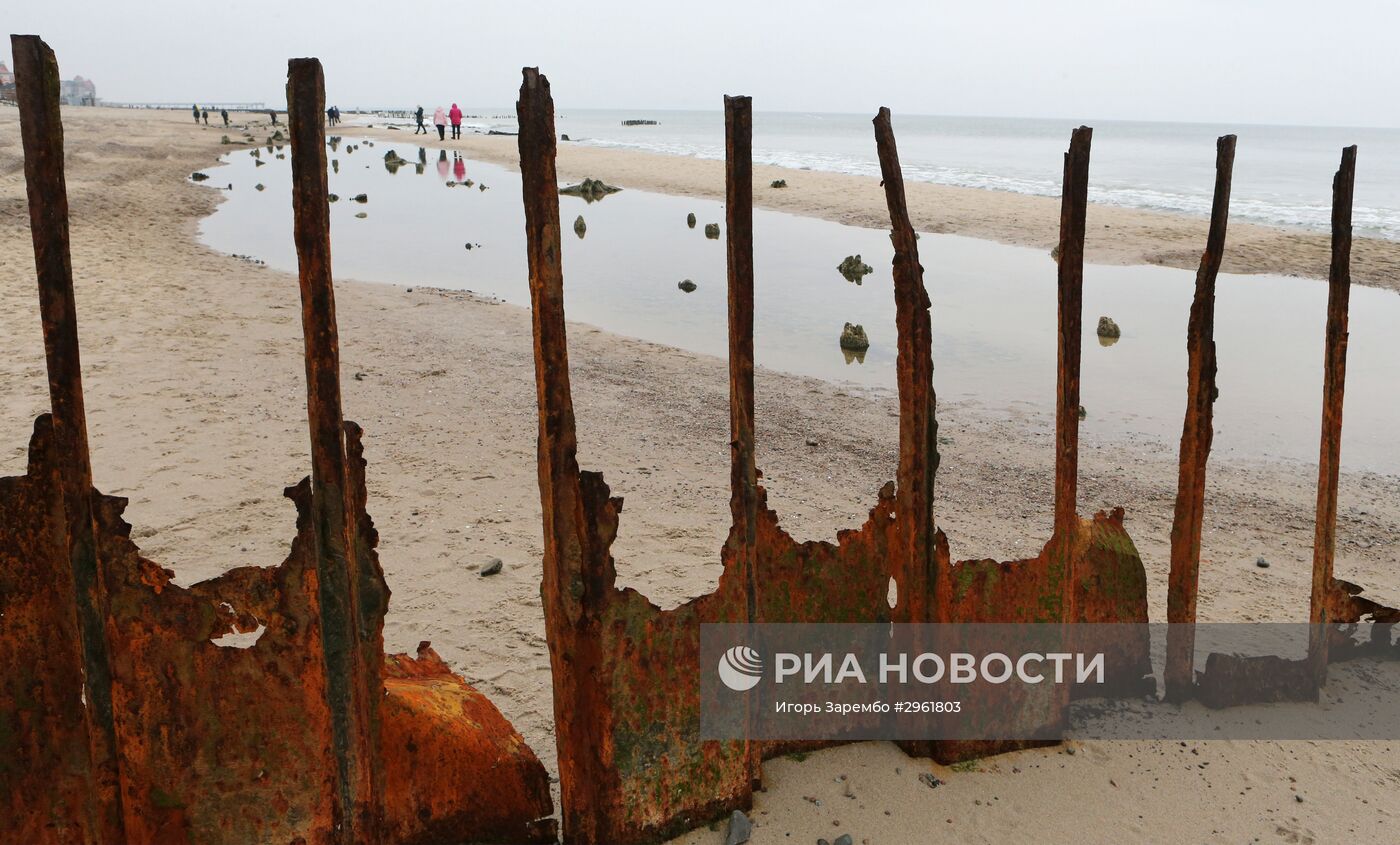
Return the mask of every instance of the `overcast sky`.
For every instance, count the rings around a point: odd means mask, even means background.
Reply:
[[[537,65],[550,77],[558,108],[720,108],[722,93],[751,93],[757,110],[869,112],[880,104],[904,113],[1400,127],[1400,3],[1395,0],[966,0],[945,3],[886,0],[748,0],[511,2],[450,0],[210,3],[205,0],[13,0],[3,18],[10,31],[41,34],[56,51],[64,78],[79,74],[95,80],[100,98],[124,101],[283,101],[286,58],[315,55],[325,64],[329,101],[344,106],[456,103],[505,109],[514,102],[521,66]]]

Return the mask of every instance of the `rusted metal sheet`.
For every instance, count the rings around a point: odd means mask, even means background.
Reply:
[[[658,839],[750,803],[749,754],[743,743],[697,743],[698,705],[694,685],[701,620],[745,621],[748,607],[734,547],[743,545],[731,531],[720,588],[716,592],[664,613],[635,591],[615,589],[615,569],[609,550],[617,531],[622,500],[612,496],[600,473],[579,472],[565,333],[553,105],[546,77],[526,68],[517,106],[540,416],[539,475],[544,524],[543,603],[551,655],[564,841],[568,843],[624,843]]]
[[[0,478],[0,842],[85,843],[105,840],[101,797],[91,756],[88,697],[84,684],[83,653],[67,539],[68,527],[57,475],[52,418],[48,413],[36,420],[26,476]]]
[[[1076,129],[1066,161],[1059,250],[1059,378],[1057,396],[1056,531],[1038,557],[1022,561],[966,560],[952,563],[946,536],[935,526],[933,489],[939,461],[929,301],[918,256],[918,241],[910,220],[890,115],[884,108],[875,119],[875,132],[895,251],[893,270],[899,343],[900,457],[896,507],[899,530],[892,567],[899,598],[894,619],[906,622],[1146,622],[1146,574],[1132,541],[1122,526],[1122,510],[1084,522],[1076,515],[1077,439],[1082,279],[1090,129]],[[1146,636],[1108,653],[1109,685],[1116,691],[1135,694],[1143,689],[1143,677],[1151,671]],[[906,752],[949,762],[1044,743],[946,740],[900,742]],[[1056,696],[1064,692],[1045,688],[1027,694]]]
[[[545,540],[543,596],[553,672],[564,842],[623,843],[654,841],[749,805],[759,757],[785,749],[778,743],[699,742],[698,635],[701,622],[868,621],[887,618],[888,554],[894,491],[887,486],[862,529],[841,532],[836,543],[792,541],[769,508],[753,461],[752,228],[749,100],[736,97],[726,100],[731,378],[731,531],[721,552],[724,568],[717,591],[665,612],[633,590],[617,590],[609,548],[616,535],[621,505],[597,473],[578,471],[564,319],[553,114],[547,79],[526,68],[518,106],[540,418],[539,461]]]
[[[380,709],[382,757],[385,788],[385,841],[402,845],[435,845],[464,842],[515,843],[556,841],[548,774],[527,744],[489,699],[454,674],[425,641],[419,645],[416,658],[401,654],[387,656],[384,674],[385,697]]]
[[[455,841],[553,841],[546,771],[500,714],[427,651],[417,662],[397,659],[394,683],[383,680],[382,624],[388,596],[376,555],[377,534],[368,515],[360,428],[342,419],[329,247],[319,63],[293,60],[289,75],[298,250],[301,260],[313,474],[285,492],[297,506],[297,536],[280,567],[243,567],[183,589],[170,571],[141,555],[122,516],[127,501],[93,490],[84,427],[63,182],[56,63],[37,38],[16,38],[29,191],[53,408],[36,423],[27,475],[0,481],[0,748],[0,840],[39,843],[291,843],[335,845],[423,842],[440,835]],[[513,792],[483,807],[464,788],[466,778],[509,783]],[[386,795],[385,773],[397,778]]]
[[[526,68],[518,106],[540,416],[539,463],[545,542],[543,593],[554,683],[564,840],[569,843],[623,843],[653,841],[748,804],[757,773],[754,742],[698,742],[698,627],[705,622],[868,622],[892,619],[886,596],[893,576],[899,597],[893,617],[905,621],[1029,619],[1048,602],[1052,620],[1064,621],[1066,605],[1076,593],[1059,567],[1025,565],[1006,581],[1036,599],[1002,608],[999,597],[964,592],[955,604],[946,541],[932,523],[933,484],[937,461],[929,310],[912,227],[908,222],[887,113],[876,119],[896,241],[896,286],[900,352],[901,456],[898,486],[886,485],[862,528],[841,532],[836,543],[793,543],[770,510],[753,461],[753,302],[750,104],[747,98],[726,98],[732,526],[722,553],[724,568],[717,591],[664,613],[633,590],[617,590],[609,548],[616,535],[621,505],[596,473],[580,472],[568,374],[552,100],[545,78]],[[1121,513],[1081,525],[1077,516],[1063,545],[1127,598],[1094,579],[1080,585],[1086,614],[1126,621],[1145,621],[1145,576],[1121,524]],[[762,757],[790,748],[792,743],[762,743]],[[938,744],[910,744],[911,752],[940,754]],[[952,750],[988,752],[1010,746],[969,745]]]
[[[89,747],[84,766],[93,798],[79,829],[110,839],[119,829],[121,806],[111,698],[110,667],[103,631],[107,600],[99,574],[90,490],[91,476],[69,246],[68,207],[63,168],[64,147],[58,95],[59,75],[55,54],[36,36],[11,36],[16,72],[17,99],[21,114],[21,133],[52,413],[50,420],[52,443],[63,459],[46,468],[56,489],[61,523],[47,529],[55,532],[68,569],[62,580],[72,599],[66,608],[52,605],[48,609],[73,619],[63,619],[60,630],[75,626],[86,710],[82,719]],[[72,699],[59,703],[59,714],[72,709]],[[55,643],[61,653],[73,645],[63,639]],[[56,564],[40,569],[58,575]],[[58,819],[64,826],[77,820],[70,817]],[[61,718],[67,724],[74,713]]]
[[[1216,393],[1216,360],[1214,334],[1215,284],[1224,253],[1236,136],[1226,135],[1217,139],[1216,176],[1207,243],[1199,266],[1187,330],[1188,371],[1187,376],[1187,404],[1180,447],[1179,476],[1172,528],[1168,593],[1168,640],[1165,670],[1165,691],[1167,700],[1182,701],[1190,698],[1194,678],[1193,655],[1207,464],[1213,436],[1213,405]]]

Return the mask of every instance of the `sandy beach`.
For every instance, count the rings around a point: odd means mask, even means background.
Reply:
[[[294,532],[294,510],[280,491],[310,471],[296,277],[202,247],[196,229],[223,194],[187,178],[236,147],[220,145],[223,128],[194,126],[187,113],[86,108],[64,110],[74,267],[95,481],[103,492],[129,497],[134,541],[187,584],[234,566],[279,563]],[[549,667],[539,598],[541,531],[535,457],[536,415],[529,311],[460,293],[425,289],[407,277],[397,286],[337,279],[346,416],[364,426],[370,511],[381,535],[380,555],[392,593],[385,646],[401,652],[424,640],[498,705],[554,770]],[[955,771],[906,757],[890,744],[864,744],[770,762],[753,813],[755,843],[804,842],[850,833],[860,843],[1044,841],[1121,842],[1326,842],[1385,838],[1400,817],[1397,742],[1086,742],[992,758]],[[615,549],[621,581],[668,608],[714,587],[729,513],[726,362],[572,325],[571,362],[583,468],[601,470],[626,504]],[[895,402],[855,396],[824,382],[762,370],[757,375],[757,455],[773,504],[796,539],[825,538],[860,522],[895,466]],[[1316,475],[1314,466],[1217,459],[1210,467],[1200,613],[1202,621],[1297,621],[1307,612]],[[1049,536],[1052,453],[1049,420],[1015,411],[996,418],[957,404],[943,404],[937,515],[957,558],[1023,556]],[[0,424],[0,476],[22,474],[32,420],[48,406],[16,110],[0,107],[0,338],[5,348]],[[1146,566],[1153,621],[1163,621],[1170,523],[1177,473],[1175,444],[1132,440],[1112,447],[1086,445],[1081,456],[1080,512],[1121,504]],[[1343,473],[1336,573],[1395,605],[1400,554],[1400,477]],[[1050,249],[1056,238],[1058,200],[913,183],[909,200],[916,227]],[[1088,260],[1195,268],[1205,236],[1204,219],[1092,206]],[[723,163],[564,144],[560,145],[560,178],[596,177],[626,187],[705,197],[723,196]],[[763,207],[877,228],[889,225],[877,179],[756,166],[756,186],[785,177],[788,190],[754,189]],[[1225,271],[1321,276],[1329,259],[1326,235],[1232,223]],[[1400,243],[1358,238],[1352,264],[1356,282],[1400,290]],[[436,144],[509,166],[516,160],[515,138],[471,136]],[[723,828],[694,831],[677,842],[720,843]],[[343,129],[407,142],[409,131]],[[917,776],[932,769],[945,784],[932,792]],[[500,575],[477,575],[492,557],[504,561]]]

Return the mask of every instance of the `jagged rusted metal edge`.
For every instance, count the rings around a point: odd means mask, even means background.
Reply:
[[[932,524],[932,477],[937,463],[927,296],[918,275],[897,271],[896,295],[900,310],[901,450],[900,498],[888,484],[863,528],[841,533],[837,543],[793,543],[766,506],[753,459],[752,312],[750,116],[748,98],[726,98],[731,419],[731,530],[721,556],[725,565],[717,591],[664,613],[633,590],[617,590],[611,554],[621,507],[597,473],[580,472],[568,372],[552,105],[547,79],[526,68],[518,108],[534,328],[537,391],[540,409],[539,466],[545,541],[543,594],[554,684],[565,842],[650,842],[749,803],[755,773],[753,743],[698,742],[698,641],[701,622],[879,621],[891,618],[886,596],[891,576],[903,577],[896,611],[912,622],[952,619],[947,599],[939,606],[939,579],[950,575],[945,543]],[[1043,567],[1021,566],[1009,581],[1050,590],[1053,619],[1063,621],[1076,595],[1065,569],[1072,553],[1089,560],[1091,546],[1136,569],[1136,600],[1123,616],[1145,621],[1145,576],[1132,544],[1121,530],[1121,512],[1081,528],[1077,516],[1055,544],[1056,556]],[[917,268],[917,252],[898,247],[896,261]],[[985,614],[989,620],[1033,615],[1013,608]],[[766,744],[760,757],[791,744]],[[1082,163],[1087,167],[1087,132]]]
[[[450,673],[425,646],[418,661],[396,658],[390,682],[383,679],[382,624],[388,594],[374,549],[378,537],[365,510],[366,492],[359,427],[341,419],[323,159],[315,192],[315,162],[298,161],[308,148],[320,153],[320,67],[311,59],[291,63],[292,122],[314,474],[286,492],[298,509],[298,532],[288,559],[278,568],[243,567],[185,589],[172,582],[172,573],[140,555],[121,516],[126,501],[93,490],[85,430],[64,194],[56,61],[37,36],[12,39],[23,71],[21,114],[53,413],[37,420],[26,476],[0,480],[0,684],[0,786],[9,812],[0,813],[0,840],[38,843],[197,842],[415,843],[443,836],[456,841],[553,841],[548,777],[539,761],[489,702]],[[462,782],[498,780],[507,772],[513,788],[486,807],[463,805]],[[234,648],[223,636],[257,631],[257,641]],[[399,776],[385,796],[385,769]]]

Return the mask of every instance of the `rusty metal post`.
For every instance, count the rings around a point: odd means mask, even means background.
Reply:
[[[291,143],[295,242],[298,255],[307,384],[307,401],[312,463],[312,515],[315,526],[315,552],[326,676],[339,783],[336,826],[341,843],[375,843],[383,783],[378,783],[376,713],[382,685],[378,672],[381,650],[377,631],[361,630],[361,570],[356,555],[356,510],[348,474],[341,400],[337,326],[331,265],[329,211],[324,128],[324,79],[320,61],[313,58],[289,60],[287,85],[288,121]]]
[[[1064,158],[1064,176],[1058,252],[1058,316],[1056,438],[1054,525],[1055,536],[1062,541],[1068,541],[1077,525],[1077,484],[1082,316],[1083,258],[1086,224],[1088,175],[1092,128],[1083,125],[1073,131],[1069,149]]]
[[[897,375],[900,410],[896,511],[900,547],[893,565],[898,591],[894,620],[912,623],[943,621],[935,619],[936,550],[933,505],[935,477],[940,458],[937,449],[936,395],[933,386],[930,303],[923,279],[923,269],[919,261],[917,237],[909,217],[903,181],[889,109],[882,107],[873,121],[884,189],[891,220],[894,250],[893,273],[898,340]]]
[[[1206,470],[1213,434],[1212,419],[1216,385],[1216,363],[1214,331],[1215,284],[1224,252],[1236,137],[1227,134],[1217,139],[1216,179],[1206,247],[1200,262],[1187,331],[1188,370],[1187,405],[1180,448],[1179,478],[1172,530],[1168,595],[1168,643],[1165,671],[1166,699],[1181,702],[1191,697],[1194,681],[1193,655],[1205,490]]]
[[[603,664],[597,632],[597,605],[611,585],[598,551],[606,559],[606,545],[586,519],[584,498],[577,461],[577,441],[571,394],[564,309],[553,105],[548,80],[534,68],[525,68],[517,107],[536,368],[537,395],[539,406],[538,468],[544,526],[543,580],[541,591],[551,659],[564,843],[592,843],[606,840],[608,799],[616,790],[617,774],[609,769],[604,754],[609,703],[597,677]]]
[[[96,828],[105,843],[117,843],[124,839],[109,660],[106,639],[107,598],[100,571],[92,505],[92,473],[87,436],[69,238],[68,205],[64,172],[64,149],[59,96],[59,71],[53,51],[36,35],[11,35],[28,198],[49,383],[55,451],[61,456],[57,480],[65,510],[68,553],[76,599],[77,625],[82,646],[88,730],[97,819]]]
[[[1310,609],[1311,630],[1309,656],[1314,668],[1314,676],[1319,684],[1326,680],[1328,646],[1325,626],[1333,620],[1328,618],[1327,598],[1333,582],[1341,442],[1348,334],[1348,318],[1350,287],[1350,260],[1352,233],[1352,206],[1357,146],[1345,147],[1333,184],[1332,221],[1332,242],[1326,327],[1321,437]]]
[[[731,514],[732,518],[731,537],[744,594],[745,619],[752,623],[757,617],[757,563],[758,477],[755,455],[755,411],[753,331],[754,304],[752,164],[752,113],[750,96],[724,96],[726,144],[726,245],[730,390]],[[744,740],[749,782],[756,785],[761,779],[760,743]]]

